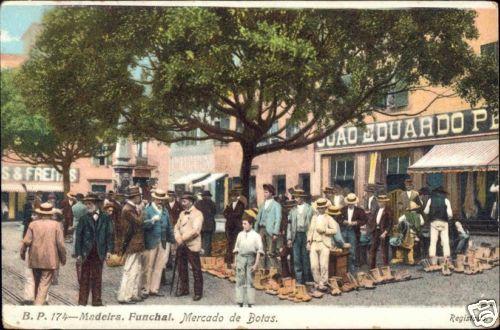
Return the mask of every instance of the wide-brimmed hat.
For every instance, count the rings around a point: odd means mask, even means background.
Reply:
[[[323,193],[332,193],[334,191],[333,187],[328,186],[323,189]]]
[[[359,198],[353,193],[349,193],[345,198],[344,200],[346,204],[357,204],[359,202]]]
[[[192,201],[193,202],[195,202],[196,198],[193,194],[192,192],[184,192],[180,199],[188,199]]]
[[[167,193],[168,196],[176,196],[176,192],[173,190],[168,190]]]
[[[328,208],[326,212],[328,215],[332,216],[336,215],[340,215],[341,214],[340,207],[333,205],[329,207]]]
[[[413,184],[413,179],[411,178],[406,178],[404,181],[405,184]]]
[[[390,200],[386,194],[379,194],[377,197],[377,201],[382,202],[386,202],[390,201]]]
[[[437,193],[448,194],[448,192],[441,186],[438,187],[432,190],[432,193]]]
[[[242,220],[248,220],[248,218],[255,220],[257,216],[258,212],[258,208],[252,208],[244,211],[244,218],[243,216]]]
[[[263,184],[263,189],[268,191],[273,195],[275,195],[275,189],[273,185],[269,184]]]
[[[161,189],[156,188],[151,194],[151,197],[156,199],[163,200],[168,199],[168,193]]]
[[[113,203],[108,202],[104,204],[103,209],[106,210],[110,208],[113,208],[111,209],[115,210],[117,209],[117,205],[114,203]]]
[[[76,193],[72,191],[69,191],[66,195],[67,197],[71,199],[75,199],[76,197]]]
[[[316,204],[316,208],[318,209],[322,208],[326,208],[328,203],[328,200],[325,198],[320,198],[315,202]]]
[[[407,210],[411,211],[414,210],[420,209],[420,206],[416,203],[414,201],[410,201],[409,206],[408,205]]]
[[[374,192],[376,191],[376,187],[375,184],[368,184],[365,189],[366,192]]]
[[[212,195],[210,191],[206,190],[204,191],[203,191],[201,195],[203,196],[201,197],[212,197]]]
[[[231,189],[231,193],[233,193],[238,192],[238,193],[242,192],[243,188],[242,185],[238,184],[234,184],[236,185],[233,185]]]
[[[56,212],[52,204],[47,202],[43,203],[42,203],[39,208],[35,209],[35,213],[39,214],[40,215],[52,215],[56,213]]]
[[[102,197],[95,193],[91,192],[89,192],[83,199],[84,202],[90,201],[93,202],[98,202],[103,200]]]
[[[307,195],[304,190],[300,189],[294,189],[292,193],[292,196],[297,197],[306,197]]]
[[[127,198],[136,197],[134,196],[139,196],[141,195],[140,188],[137,186],[130,186],[132,187],[128,187],[125,193],[125,195]]]
[[[83,200],[84,196],[82,193],[77,193],[75,196],[76,199],[79,200]]]

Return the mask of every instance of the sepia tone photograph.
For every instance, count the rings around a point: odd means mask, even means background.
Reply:
[[[132,1],[4,1],[1,6],[1,163],[2,327],[14,329],[309,328],[496,328],[499,324],[499,157],[498,6],[495,2],[479,1]]]

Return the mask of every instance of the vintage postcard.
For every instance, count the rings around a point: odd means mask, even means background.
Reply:
[[[499,161],[498,4],[483,1],[7,1],[1,4],[1,192],[2,326],[9,329],[189,329],[278,328],[282,329],[367,328],[494,328],[499,326]]]

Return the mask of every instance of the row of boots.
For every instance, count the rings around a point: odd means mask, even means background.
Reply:
[[[232,269],[227,267],[223,257],[200,257],[201,267],[202,272],[207,272],[212,275],[222,279],[227,279],[234,283],[236,282],[235,277],[235,271]]]

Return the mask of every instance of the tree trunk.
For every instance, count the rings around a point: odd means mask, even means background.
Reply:
[[[64,165],[62,168],[63,183],[64,197],[70,190],[70,170],[71,164],[69,165]]]
[[[240,172],[241,184],[243,189],[242,193],[248,200],[250,207],[250,196],[249,192],[250,186],[251,168],[253,160],[255,156],[255,146],[246,146],[242,145],[243,157],[241,165]]]

